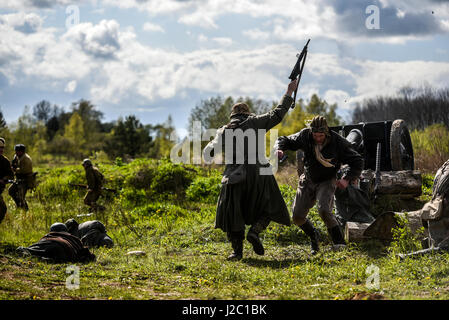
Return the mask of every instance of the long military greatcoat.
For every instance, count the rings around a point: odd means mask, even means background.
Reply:
[[[220,146],[226,157],[227,146],[226,139],[226,132],[234,134],[239,128],[245,133],[255,129],[256,143],[250,147],[248,141],[238,146],[236,140],[231,142],[233,159],[231,163],[227,163],[223,175],[222,184],[217,206],[215,227],[227,232],[235,232],[244,230],[245,226],[254,224],[262,217],[267,217],[271,220],[288,226],[291,222],[289,213],[276,181],[272,173],[272,169],[266,158],[261,159],[256,157],[259,153],[265,155],[265,135],[259,143],[257,130],[262,129],[268,130],[280,123],[292,104],[293,99],[285,94],[278,106],[269,112],[258,116],[240,114],[231,118],[231,123],[219,129],[215,138],[206,147],[204,151],[205,155],[211,154]],[[243,163],[236,161],[243,151]],[[271,170],[271,174],[261,174],[261,168],[265,173]]]

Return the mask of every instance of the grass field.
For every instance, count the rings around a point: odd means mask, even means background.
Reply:
[[[262,256],[257,256],[248,242],[244,244],[244,258],[238,262],[225,261],[231,249],[224,233],[214,227],[215,203],[219,190],[220,173],[217,169],[175,165],[167,161],[137,160],[129,164],[115,163],[98,165],[109,181],[106,186],[119,190],[119,194],[108,193],[99,201],[108,208],[105,213],[87,217],[75,217],[89,212],[82,202],[83,191],[69,188],[69,183],[84,183],[83,170],[80,165],[38,168],[40,184],[35,192],[28,195],[30,209],[27,213],[17,209],[5,190],[3,196],[9,208],[7,216],[0,226],[0,299],[102,299],[106,300],[131,299],[384,299],[449,299],[449,254],[437,254],[414,259],[398,260],[397,253],[420,248],[420,244],[405,230],[399,230],[395,241],[388,246],[372,241],[357,245],[352,243],[344,251],[332,252],[324,225],[313,208],[309,215],[320,231],[323,240],[320,254],[310,257],[307,237],[296,226],[286,227],[272,223],[262,235],[266,253]],[[104,248],[90,249],[97,257],[95,262],[74,265],[79,269],[79,288],[70,289],[72,264],[53,264],[16,254],[16,248],[37,242],[48,230],[51,224],[58,221],[63,222],[70,218],[76,218],[78,222],[97,219],[104,223],[116,246],[110,249]],[[294,170],[279,172],[278,180],[287,203],[290,205],[294,195]],[[131,256],[126,253],[135,250],[145,251],[145,256]],[[422,201],[429,195],[430,186],[426,184]]]

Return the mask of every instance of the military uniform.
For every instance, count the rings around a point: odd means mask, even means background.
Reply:
[[[89,206],[94,210],[103,209],[102,206],[97,205],[96,201],[98,200],[102,193],[103,180],[103,176],[99,170],[95,167],[90,165],[85,167],[85,171],[86,175],[88,190],[84,198],[84,203]]]
[[[256,129],[256,148],[251,151],[247,142],[241,147],[240,156],[243,152],[243,163],[239,164],[235,161],[239,153],[237,143],[232,143],[234,159],[227,164],[223,175],[222,184],[217,206],[215,226],[226,232],[234,250],[234,254],[229,257],[240,259],[242,255],[242,244],[244,237],[245,225],[252,225],[246,238],[251,242],[256,253],[263,254],[263,248],[259,239],[253,238],[267,227],[271,220],[287,226],[291,224],[289,213],[273,174],[261,174],[261,170],[267,171],[272,170],[266,158],[263,164],[259,158],[255,159],[255,154],[259,155],[259,149],[263,150],[261,154],[265,155],[265,134],[260,144],[264,147],[259,147],[257,129],[263,129],[268,130],[279,124],[293,103],[293,99],[286,94],[279,105],[271,111],[265,114],[257,116],[253,114],[245,113],[231,114],[231,123],[219,129],[214,140],[207,145],[204,151],[205,155],[210,155],[221,143],[221,150],[226,151],[226,130],[233,131],[240,129],[244,132]]]
[[[7,180],[13,179],[14,176],[9,159],[2,155],[0,155],[0,179]],[[1,223],[5,216],[7,211],[7,207],[5,202],[4,201],[2,194],[6,186],[5,184],[0,184],[0,223]]]
[[[91,221],[87,221],[80,224],[74,219],[70,219],[64,223],[67,226],[69,233],[81,239],[81,241],[85,246],[90,247],[101,247],[99,246],[113,247],[113,240],[107,235],[105,227],[101,222],[97,220]]]
[[[15,202],[18,208],[22,208],[28,211],[28,205],[25,197],[28,190],[35,187],[35,178],[33,172],[32,160],[30,156],[25,152],[23,155],[19,157],[15,155],[12,161],[12,167],[14,171],[16,178],[16,182],[11,185],[9,189],[9,193]]]
[[[83,245],[79,238],[76,237],[67,232],[50,232],[43,237],[36,243],[28,247],[18,247],[17,251],[25,255],[31,255],[35,256],[58,263],[73,262],[87,262],[95,260],[95,255],[90,252],[88,248]]]
[[[312,250],[313,252],[318,250],[316,231],[307,216],[310,209],[318,202],[317,208],[320,216],[326,225],[334,244],[344,244],[344,240],[336,219],[332,212],[334,203],[334,195],[337,183],[337,173],[342,164],[349,164],[349,170],[343,178],[350,181],[359,177],[364,165],[363,157],[355,151],[350,143],[344,138],[335,132],[330,130],[327,126],[326,120],[322,117],[317,116],[311,123],[320,123],[315,127],[305,128],[298,133],[288,136],[281,136],[276,143],[275,149],[283,150],[296,150],[301,149],[304,153],[304,172],[300,177],[296,194],[293,206],[293,220],[312,240]],[[319,145],[314,142],[313,132],[318,132],[325,133],[326,137],[323,144]]]

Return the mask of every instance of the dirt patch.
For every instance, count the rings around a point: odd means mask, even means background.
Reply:
[[[373,295],[372,293],[360,292],[361,293],[357,293],[352,297],[348,299],[351,300],[384,300],[386,299],[383,295],[375,293]]]

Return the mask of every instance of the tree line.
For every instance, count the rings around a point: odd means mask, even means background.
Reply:
[[[111,159],[120,158],[149,157],[160,157],[169,156],[169,151],[173,143],[170,139],[170,135],[175,129],[173,125],[171,116],[168,116],[167,121],[161,124],[151,125],[143,125],[135,115],[130,115],[111,122],[103,122],[104,114],[95,107],[90,101],[82,99],[76,102],[72,103],[68,111],[63,107],[52,105],[49,101],[43,100],[39,102],[32,107],[26,106],[23,113],[15,123],[7,124],[0,111],[0,136],[4,137],[9,145],[21,143],[26,145],[30,154],[36,159],[41,160],[45,158],[60,158],[80,159],[99,153]]]
[[[449,128],[449,88],[436,89],[428,87],[417,88],[405,87],[399,90],[396,96],[378,96],[374,98],[364,100],[362,103],[358,103],[353,112],[352,119],[352,123],[392,120],[399,119],[405,120],[409,129],[417,129],[422,130],[431,125],[440,123]]]

